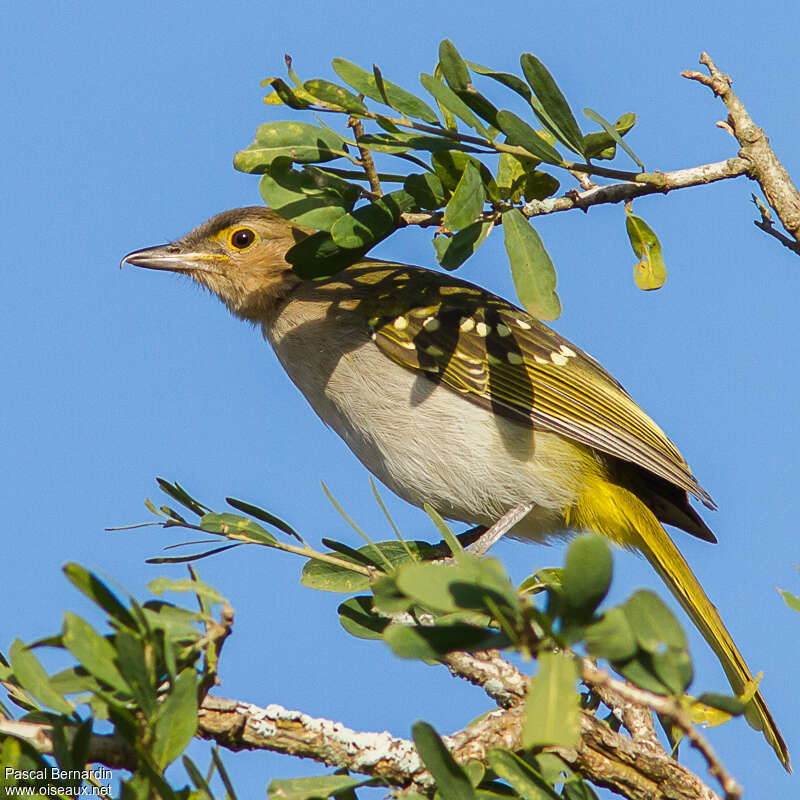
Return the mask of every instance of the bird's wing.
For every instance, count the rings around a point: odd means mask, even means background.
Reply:
[[[516,306],[478,287],[443,274],[419,268],[378,263],[382,266],[359,264],[347,271],[357,283],[371,285],[360,306],[375,344],[384,354],[403,367],[420,372],[458,392],[472,402],[517,421],[552,431],[644,468],[694,495],[710,508],[716,507],[710,497],[699,485],[678,450],[656,424],[636,404],[617,381],[591,357]]]

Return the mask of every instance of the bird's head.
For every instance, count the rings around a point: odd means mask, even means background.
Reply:
[[[181,238],[170,243],[131,252],[122,259],[121,266],[125,264],[186,274],[218,296],[234,314],[249,321],[263,320],[279,300],[299,282],[285,256],[289,249],[310,232],[283,219],[275,212],[265,207],[254,206],[235,209],[219,214]]]

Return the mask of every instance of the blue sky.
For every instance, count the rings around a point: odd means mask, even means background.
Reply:
[[[743,1],[673,4],[507,2],[492,8],[482,3],[337,3],[51,3],[33,1],[3,10],[0,96],[7,119],[0,132],[3,238],[0,332],[5,386],[0,423],[6,613],[0,625],[0,650],[16,635],[28,641],[59,628],[62,610],[88,611],[59,570],[69,559],[93,566],[142,596],[147,581],[168,570],[142,563],[171,540],[159,530],[109,535],[104,527],[148,519],[142,499],[156,496],[154,475],[180,480],[207,504],[221,508],[226,494],[251,499],[287,518],[308,537],[354,538],[318,488],[322,478],[345,508],[376,538],[390,537],[360,464],[304,403],[256,332],[231,318],[217,301],[175,276],[116,268],[123,253],[176,237],[222,209],[259,202],[256,178],[233,171],[232,153],[250,142],[257,123],[287,116],[261,104],[260,79],[281,72],[288,52],[303,77],[333,77],[329,60],[339,55],[367,66],[377,60],[387,78],[413,89],[418,72],[431,71],[440,39],[451,37],[466,58],[515,71],[520,52],[532,51],[548,65],[576,109],[589,105],[610,119],[634,110],[640,119],[629,140],[650,169],[674,169],[734,156],[736,142],[714,125],[724,111],[707,90],[678,76],[706,49],[735,79],[735,88],[791,173],[799,177],[796,34],[800,13],[794,3],[771,2],[756,16]],[[704,515],[721,542],[714,547],[681,535],[678,541],[754,669],[766,671],[763,688],[792,751],[800,744],[800,718],[793,678],[800,617],[786,609],[774,586],[800,591],[795,501],[797,494],[797,258],[754,227],[749,182],[740,180],[635,202],[635,209],[660,235],[670,276],[663,291],[645,294],[635,289],[622,209],[608,206],[536,222],[557,267],[564,313],[555,328],[599,359],[673,438],[721,509]],[[413,719],[426,718],[445,733],[461,727],[487,707],[482,694],[449,678],[443,669],[397,660],[383,645],[353,640],[338,627],[335,610],[340,598],[300,588],[298,559],[242,547],[199,566],[201,575],[228,595],[238,615],[224,658],[221,694],[263,704],[275,702],[363,729],[408,735]],[[796,794],[796,779],[786,776],[758,735],[738,721],[711,733],[712,743],[745,786],[765,797]],[[262,752],[225,757],[242,796],[258,796],[269,778],[308,774],[316,767]],[[460,274],[513,297],[501,236],[496,232]],[[562,559],[560,551],[503,541],[496,551],[516,578]],[[428,265],[434,261],[429,232],[403,231],[374,251],[379,256]],[[614,599],[645,585],[667,594],[644,561],[618,554]],[[697,690],[726,687],[720,668],[701,639],[691,631]],[[426,516],[383,493],[406,536],[435,538]],[[205,764],[204,744],[192,749]]]

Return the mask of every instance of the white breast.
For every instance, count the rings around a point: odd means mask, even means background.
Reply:
[[[362,318],[343,310],[324,312],[319,303],[297,299],[263,332],[288,374],[324,422],[336,431],[368,470],[399,496],[420,507],[427,501],[445,517],[473,524],[490,525],[519,502],[533,501],[537,506],[513,533],[539,539],[563,533],[562,510],[573,503],[581,489],[581,457],[576,448],[554,434],[533,429],[495,415],[449,389],[392,362],[370,340]]]

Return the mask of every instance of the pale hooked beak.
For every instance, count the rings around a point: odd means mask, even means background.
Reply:
[[[213,259],[208,253],[183,251],[180,247],[174,244],[165,244],[131,252],[124,256],[120,263],[120,269],[126,264],[149,269],[162,270],[175,272],[214,271],[211,265]]]

